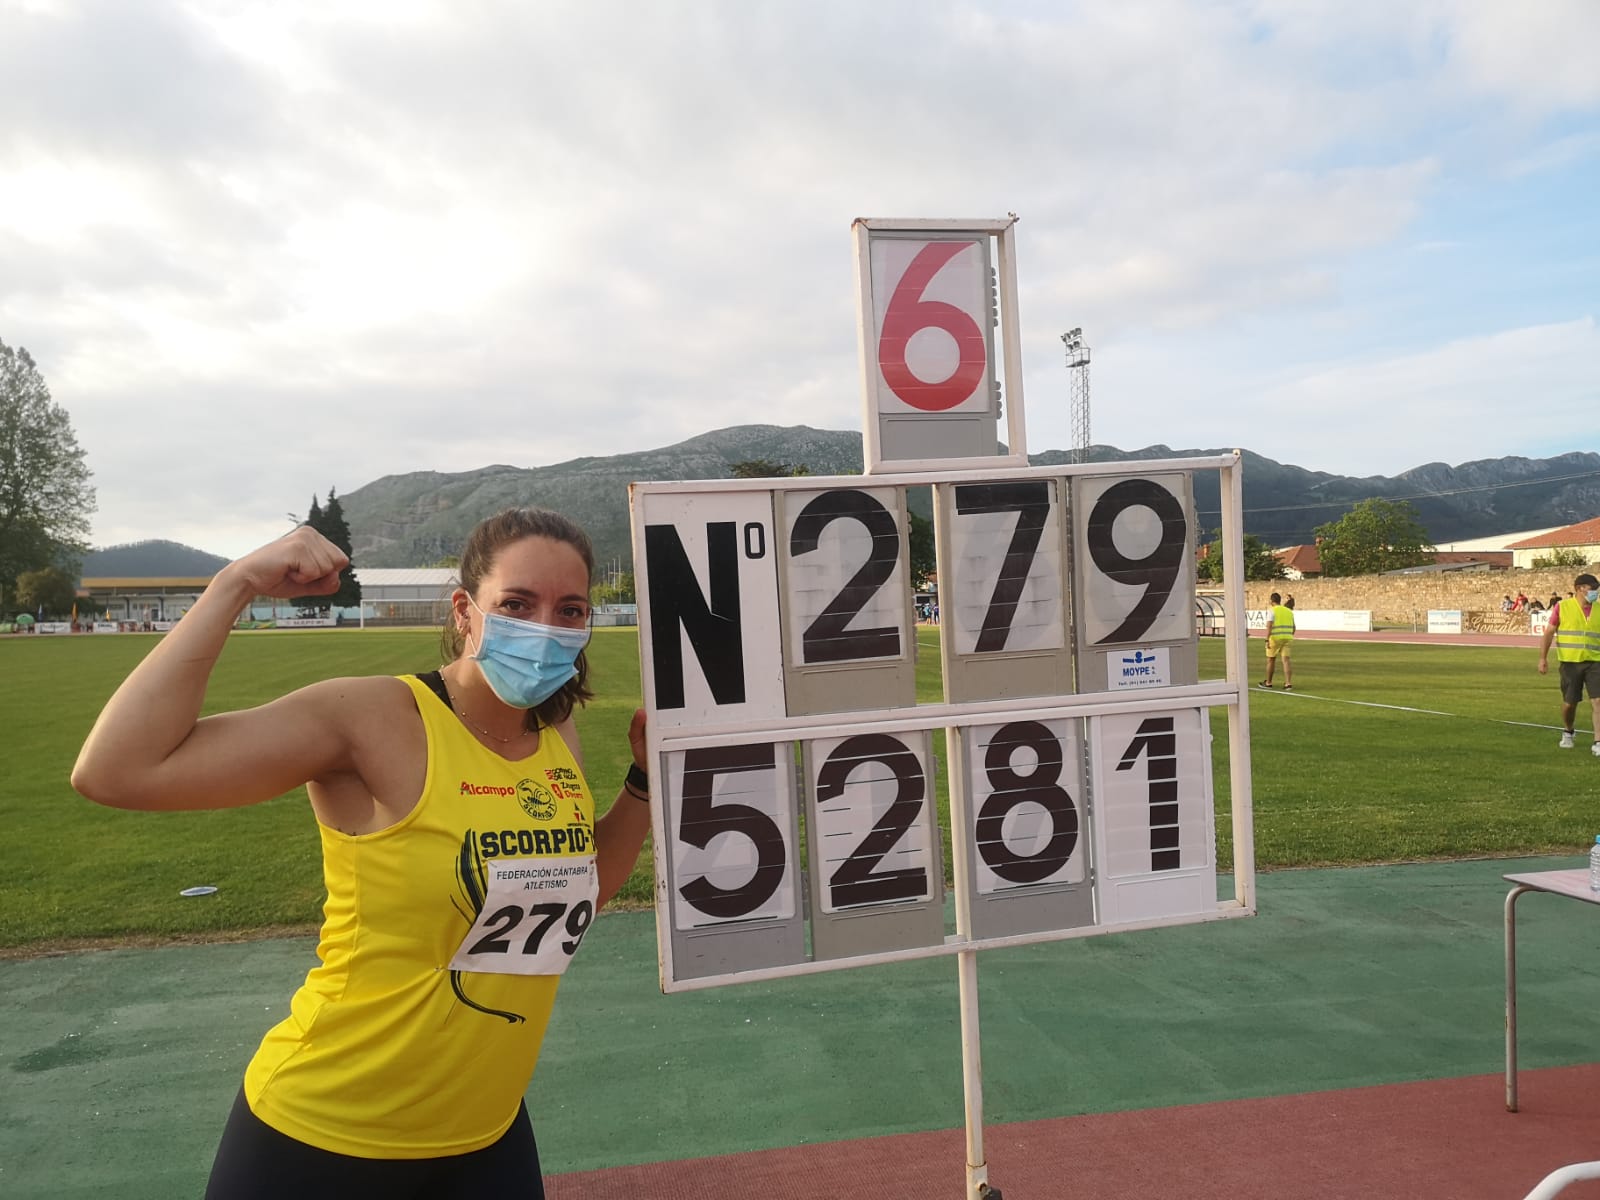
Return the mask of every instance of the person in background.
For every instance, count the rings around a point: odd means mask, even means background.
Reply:
[[[1560,749],[1574,748],[1576,708],[1586,691],[1591,703],[1594,740],[1590,748],[1593,755],[1600,758],[1600,602],[1600,583],[1593,574],[1583,573],[1574,578],[1574,594],[1551,610],[1541,642],[1538,672],[1547,675],[1549,650],[1554,643],[1559,661],[1558,676],[1561,690],[1563,730],[1559,743]]]
[[[348,556],[307,526],[224,566],[184,618],[125,679],[97,720],[71,773],[74,788],[92,800],[119,808],[162,811],[231,808],[266,801],[305,784],[319,831],[327,892],[318,958],[282,1021],[263,1036],[226,1124],[205,1195],[211,1200],[474,1196],[539,1200],[544,1194],[534,1133],[524,1101],[563,973],[599,911],[630,874],[651,822],[643,711],[635,712],[628,734],[631,766],[606,814],[597,819],[572,713],[592,695],[586,682],[593,553],[587,534],[555,512],[513,508],[479,523],[466,541],[447,619],[443,668],[412,675],[329,679],[248,710],[200,717],[207,684],[236,617],[258,595],[286,598],[335,593]]]
[[[1281,594],[1274,592],[1270,595],[1270,607],[1266,654],[1266,677],[1258,686],[1271,689],[1278,659],[1282,659],[1284,675],[1284,690],[1292,690],[1291,646],[1295,633],[1295,619],[1293,609],[1283,603]]]
[[[1512,598],[1509,594],[1505,594],[1501,606],[1502,613],[1509,613],[1513,610],[1514,604]]]

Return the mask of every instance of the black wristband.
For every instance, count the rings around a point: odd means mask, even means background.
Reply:
[[[641,768],[636,763],[630,765],[623,785],[628,788],[641,798],[648,799],[650,792],[650,783],[648,773]]]

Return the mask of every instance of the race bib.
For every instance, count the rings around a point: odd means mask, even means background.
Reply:
[[[598,893],[598,873],[594,855],[552,858],[495,858],[487,860],[487,891],[482,909],[449,964],[451,969],[472,972],[524,975],[563,975],[594,917]]]

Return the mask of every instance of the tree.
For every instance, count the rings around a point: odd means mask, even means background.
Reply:
[[[908,510],[910,530],[909,537],[910,576],[914,587],[920,587],[925,580],[937,570],[934,528],[932,521]]]
[[[16,581],[17,604],[20,610],[41,614],[45,617],[67,617],[73,608],[76,600],[76,575],[53,565],[36,570],[22,573]]]
[[[354,572],[353,552],[351,535],[335,490],[330,487],[327,504],[323,512],[324,524],[321,532],[351,558],[351,562],[341,573],[340,587],[334,595],[324,600],[324,604],[341,607],[358,607],[361,602],[361,589]]]
[[[1590,556],[1585,552],[1572,547],[1554,549],[1550,554],[1536,557],[1530,562],[1533,568],[1579,567],[1588,566]]]
[[[96,500],[83,450],[78,446],[67,411],[53,403],[42,375],[25,349],[13,350],[0,341],[0,599],[13,592],[22,573],[55,565],[75,575],[77,554],[82,554]]]
[[[351,535],[335,490],[330,488],[325,508],[314,494],[305,523],[344,551],[347,556],[352,556]],[[357,607],[361,601],[361,589],[354,573],[354,557],[341,573],[341,580],[339,590],[332,595],[297,597],[290,602],[297,606],[325,611],[333,607]]]
[[[314,492],[304,524],[314,530],[326,536],[325,527],[325,517],[318,498]],[[319,596],[294,597],[289,602],[299,608],[316,609],[325,609],[330,603],[327,597]],[[294,518],[292,512],[289,517]]]
[[[785,477],[803,477],[812,474],[805,464],[776,463],[763,459],[741,461],[730,466],[731,477],[743,479]]]
[[[1318,553],[1324,574],[1331,577],[1371,574],[1429,563],[1434,560],[1435,551],[1412,504],[1373,498],[1361,502],[1339,520],[1317,527]]]
[[[1245,579],[1249,581],[1267,581],[1286,578],[1282,562],[1270,545],[1257,535],[1245,534],[1242,539]],[[1224,555],[1219,530],[1215,530],[1207,547],[1207,553],[1197,564],[1196,577],[1201,582],[1221,583],[1224,579]]]
[[[592,599],[597,604],[632,604],[636,602],[635,581],[633,572],[619,572],[612,577],[596,584],[592,590]]]

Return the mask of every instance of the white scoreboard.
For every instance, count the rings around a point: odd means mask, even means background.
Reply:
[[[1228,709],[1236,759],[1249,757],[1241,730],[1247,701],[1240,677],[1200,681],[1192,589],[1196,530],[1192,480],[1195,470],[1218,470],[1237,487],[1235,456],[1038,469],[991,464],[977,472],[633,484],[631,500],[652,785],[662,986],[666,991],[1120,929],[1211,919],[1253,911],[1247,765],[1232,777],[1236,897],[1218,902],[1209,708]],[[933,484],[944,696],[918,704],[906,490]],[[956,922],[948,929],[935,734],[945,733]]]

